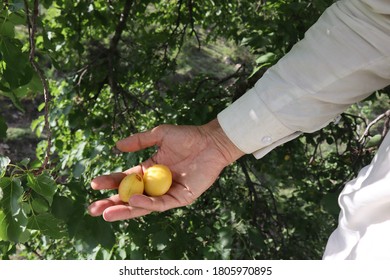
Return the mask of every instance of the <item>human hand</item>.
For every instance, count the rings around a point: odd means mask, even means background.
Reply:
[[[148,131],[135,134],[117,142],[117,148],[124,152],[135,152],[153,146],[158,146],[157,152],[150,158],[141,164],[123,172],[100,176],[92,180],[91,186],[94,190],[113,189],[118,188],[120,181],[128,174],[136,172],[141,173],[154,164],[163,164],[169,167],[173,176],[172,186],[166,194],[158,197],[151,197],[143,195],[133,195],[130,199],[128,204],[122,202],[117,195],[101,200],[93,202],[87,209],[92,216],[102,215],[106,221],[112,221],[128,219],[146,215],[154,211],[163,211],[174,208],[189,205],[210,187],[217,178],[224,167],[235,161],[244,154],[225,135],[216,119],[205,125],[201,126],[184,126],[162,125]]]

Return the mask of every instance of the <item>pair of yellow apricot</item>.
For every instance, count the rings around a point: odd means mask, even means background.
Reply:
[[[130,197],[135,194],[144,194],[151,196],[160,196],[166,193],[169,189],[172,183],[172,174],[170,170],[167,166],[161,164],[157,164],[146,169],[143,175],[142,174],[134,173],[128,175],[122,179],[119,186],[118,191],[120,199],[124,202],[128,203]]]

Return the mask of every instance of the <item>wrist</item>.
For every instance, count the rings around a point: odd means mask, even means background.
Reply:
[[[226,166],[235,161],[246,154],[238,148],[228,137],[223,130],[219,123],[217,119],[215,119],[204,125],[201,128],[209,140],[211,145],[215,146],[216,149],[218,149],[226,161]]]

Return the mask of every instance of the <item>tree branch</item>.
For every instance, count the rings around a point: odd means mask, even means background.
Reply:
[[[129,0],[127,0],[125,3],[122,13],[120,15],[119,21],[116,27],[116,29],[113,37],[110,42],[110,51],[112,52],[116,51],[119,42],[121,38],[123,32],[126,26],[126,24],[130,11],[133,1]]]
[[[193,4],[192,0],[188,0],[188,8],[190,20],[191,28],[191,34],[192,32],[195,36],[198,44],[198,49],[201,49],[201,42],[198,34],[196,30],[195,29],[194,23],[195,21],[193,15]]]
[[[176,21],[176,25],[174,29],[171,34],[172,37],[176,32],[180,25],[181,19],[181,12],[182,0],[179,0],[178,3],[178,13]]]
[[[35,37],[37,29],[37,21],[39,13],[39,0],[34,0],[34,6],[32,11],[32,15],[30,16],[29,8],[27,0],[24,0],[27,23],[28,29],[30,50],[29,55],[29,60],[34,70],[37,74],[42,84],[43,88],[45,107],[44,113],[45,115],[45,127],[47,131],[47,145],[45,157],[39,172],[43,171],[47,166],[49,162],[50,157],[51,141],[51,132],[49,120],[50,93],[47,79],[44,73],[38,64],[35,60],[36,50],[36,44]]]
[[[382,114],[377,117],[371,122],[368,124],[363,134],[359,140],[359,142],[362,142],[367,137],[372,126],[373,126],[377,123],[382,119],[385,118],[389,119],[390,117],[390,110],[387,110],[386,112]],[[388,129],[388,127],[386,130],[386,124],[383,132],[382,135],[382,137],[384,137]]]
[[[110,41],[110,45],[108,51],[108,83],[114,96],[114,106],[113,121],[112,125],[113,131],[115,130],[116,120],[116,112],[118,105],[118,96],[119,92],[118,87],[119,87],[118,83],[116,79],[116,66],[115,59],[118,55],[117,52],[118,44],[121,38],[123,32],[126,26],[126,23],[129,16],[131,7],[134,2],[130,0],[126,0],[123,10],[120,16],[119,21],[116,27],[114,35]]]

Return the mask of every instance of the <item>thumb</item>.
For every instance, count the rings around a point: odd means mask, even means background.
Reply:
[[[164,130],[162,126],[158,126],[148,131],[137,133],[121,140],[116,143],[116,147],[123,152],[133,152],[137,151],[156,145],[160,145],[163,135],[163,130]]]

